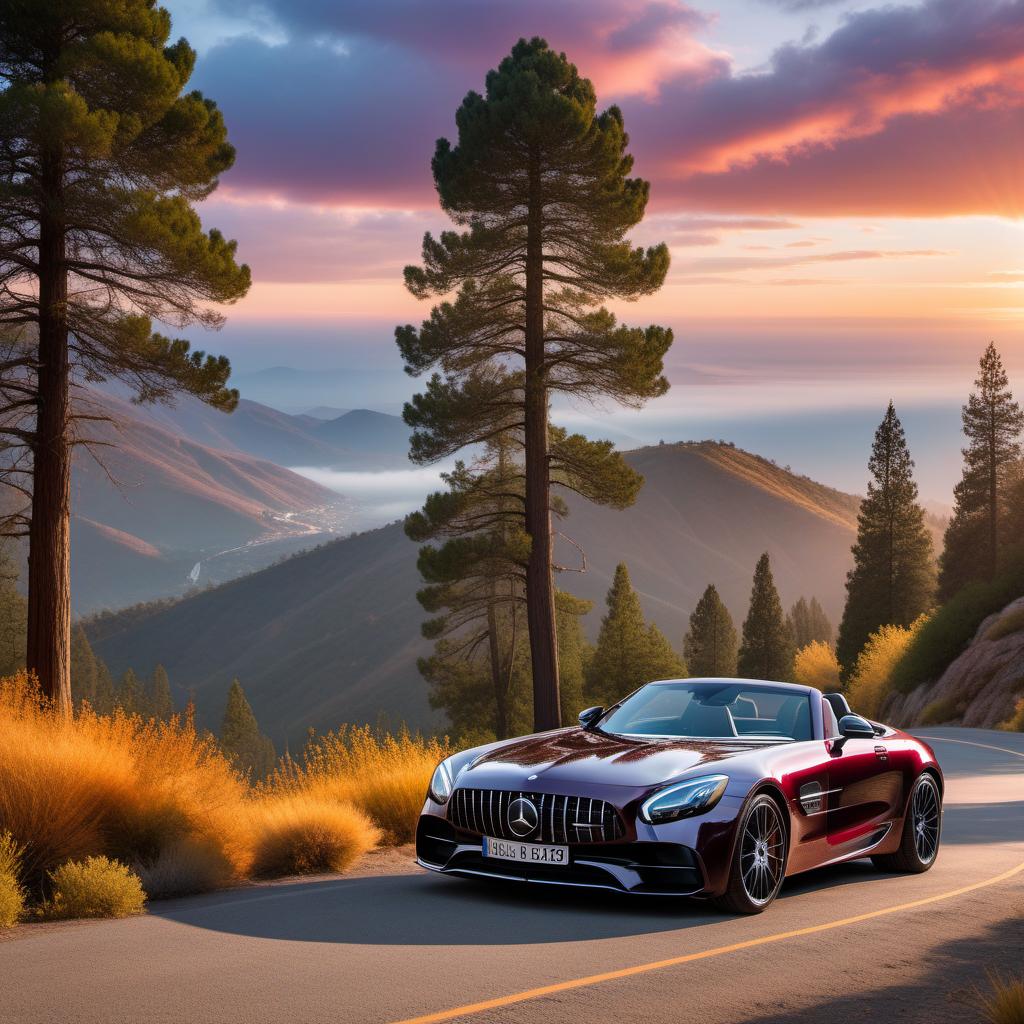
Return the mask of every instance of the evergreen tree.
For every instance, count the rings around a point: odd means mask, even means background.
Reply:
[[[155,668],[150,682],[148,696],[149,711],[152,717],[161,721],[169,721],[175,712],[167,671],[159,663]]]
[[[77,709],[84,701],[94,708],[98,677],[98,667],[96,658],[83,628],[80,624],[73,627],[71,643],[71,680],[73,704]]]
[[[720,597],[715,586],[709,584],[689,619],[689,629],[684,640],[684,654],[689,672],[696,677],[735,677],[737,665],[737,634],[731,617]]]
[[[788,620],[796,649],[801,649],[813,643],[833,644],[833,631],[831,623],[816,597],[812,597],[809,603],[802,595],[790,609]]]
[[[791,678],[794,654],[793,642],[783,614],[782,604],[775,586],[768,556],[766,552],[760,557],[755,570],[749,612],[742,628],[742,641],[739,649],[737,670],[739,677],[783,681]]]
[[[12,553],[5,543],[0,542],[0,677],[11,675],[25,666],[25,633],[27,614],[27,607],[25,599],[18,589],[18,569]]]
[[[994,345],[990,343],[983,354],[975,387],[962,411],[963,430],[969,445],[963,449],[964,464],[962,478],[954,491],[954,513],[945,534],[939,577],[939,596],[944,602],[973,580],[993,580],[998,570],[1001,550],[1007,543],[1021,539],[1005,529],[1005,521],[1010,512],[1007,506],[1007,481],[1021,453],[1020,435],[1024,427],[1024,414],[1010,392],[1008,378]]]
[[[917,501],[918,491],[912,474],[913,466],[901,424],[890,401],[885,417],[876,431],[868,465],[871,475],[866,496],[859,509],[857,539],[853,549],[854,565],[846,580],[847,597],[837,643],[837,656],[845,674],[851,671],[868,637],[883,625],[908,626],[929,608],[934,591],[934,569],[931,537],[925,524],[925,512]]]
[[[470,91],[457,112],[458,143],[438,140],[432,168],[442,207],[462,230],[424,237],[422,267],[406,267],[405,283],[417,298],[456,295],[437,306],[418,331],[413,325],[396,328],[396,338],[409,374],[435,371],[424,391],[405,407],[405,421],[413,428],[412,459],[430,464],[506,429],[510,416],[522,428],[525,530],[530,539],[525,586],[537,729],[557,727],[560,713],[552,550],[551,497],[553,463],[558,460],[572,477],[571,488],[589,499],[621,508],[632,503],[642,480],[605,442],[590,442],[577,434],[557,440],[549,427],[549,405],[556,394],[587,399],[607,397],[635,406],[668,390],[661,363],[673,339],[667,328],[624,328],[601,303],[608,298],[629,299],[654,292],[662,284],[670,261],[667,246],[634,250],[624,237],[644,216],[649,184],[628,176],[633,166],[621,113],[615,106],[597,115],[594,89],[565,58],[540,39],[520,40],[497,70],[487,75],[485,96]]]
[[[225,754],[240,771],[253,778],[264,779],[274,768],[276,754],[272,741],[260,732],[257,720],[238,680],[234,679],[229,690],[219,738],[221,747]]]
[[[116,705],[128,715],[138,714],[144,718],[148,716],[147,702],[143,686],[132,669],[128,668],[122,676],[121,680],[116,693]]]
[[[192,205],[208,197],[235,158],[219,110],[197,91],[184,92],[196,57],[184,38],[170,44],[170,14],[151,0],[5,0],[0,9],[0,275],[4,288],[0,326],[23,331],[30,347],[0,364],[0,382],[17,381],[20,407],[34,407],[32,426],[7,429],[7,437],[31,456],[31,511],[29,534],[27,661],[45,691],[65,713],[71,708],[69,542],[70,470],[76,419],[88,418],[70,402],[74,382],[119,379],[142,400],[159,400],[182,390],[226,411],[237,403],[237,392],[227,389],[228,361],[189,351],[189,342],[153,332],[154,321],[180,328],[196,323],[216,327],[224,319],[214,304],[230,303],[247,293],[249,268],[235,264],[235,245],[215,230],[205,233]]]
[[[620,563],[616,569],[611,587],[606,597],[607,611],[603,618],[595,650],[591,659],[587,681],[587,692],[591,700],[610,706],[640,686],[657,678],[679,677],[686,674],[686,665],[672,649],[659,629],[646,623],[638,596],[632,587],[627,565]]]
[[[94,656],[96,665],[95,689],[92,704],[93,709],[97,714],[108,715],[112,714],[116,706],[116,693],[112,676],[107,666],[103,660]]]

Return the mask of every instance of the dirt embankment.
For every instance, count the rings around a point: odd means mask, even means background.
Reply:
[[[1012,717],[1017,703],[1024,695],[1024,598],[1019,598],[983,621],[966,650],[950,664],[938,681],[923,684],[908,694],[893,694],[885,706],[883,719],[906,726],[936,724],[951,722],[977,728],[995,728]]]

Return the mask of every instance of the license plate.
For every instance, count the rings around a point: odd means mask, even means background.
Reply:
[[[569,862],[568,846],[545,845],[503,840],[484,836],[483,841],[483,855],[487,857],[512,861],[538,864],[567,866]]]

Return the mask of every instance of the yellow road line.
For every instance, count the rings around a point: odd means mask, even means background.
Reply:
[[[950,899],[1008,880],[1024,871],[1024,861],[1014,867],[996,876],[953,890],[901,904],[829,922],[751,939],[729,945],[546,985],[512,994],[402,1020],[393,1024],[435,1024],[563,992],[630,977],[782,941],[832,930]]]
[[[993,745],[946,737],[932,736],[928,736],[921,734],[914,734],[922,739],[941,742],[957,743],[963,745],[969,745],[977,747],[1001,752],[1024,758],[1024,752],[1016,751],[1011,749]]]

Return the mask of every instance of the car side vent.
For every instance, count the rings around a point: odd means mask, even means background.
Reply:
[[[626,835],[624,825],[614,806],[603,800],[584,797],[509,791],[456,788],[448,802],[448,819],[458,829],[504,839],[557,844],[580,844],[615,841]],[[528,801],[536,812],[536,825],[524,834],[515,833],[509,825],[509,806],[521,799]]]

